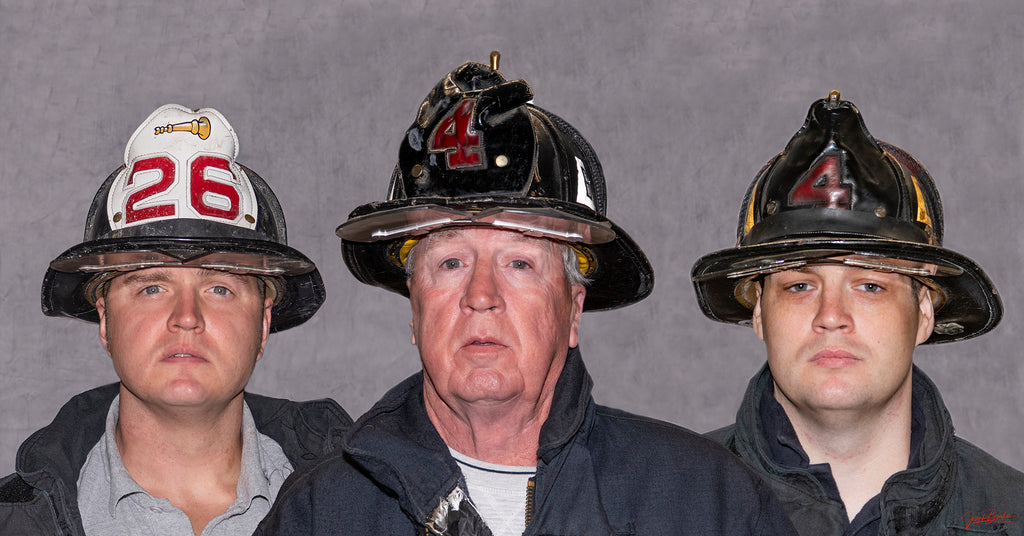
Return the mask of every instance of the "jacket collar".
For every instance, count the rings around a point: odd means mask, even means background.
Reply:
[[[925,434],[918,453],[920,464],[917,468],[900,472],[894,475],[886,482],[882,497],[882,527],[888,526],[890,534],[914,527],[923,526],[938,515],[950,500],[957,486],[957,455],[954,442],[954,431],[951,419],[937,388],[927,375],[915,366],[913,372],[913,395],[920,403],[925,419]]]
[[[590,401],[593,382],[583,363],[579,347],[569,349],[565,365],[556,385],[549,415],[540,431],[538,457],[546,463],[550,463],[563,447],[573,440],[580,430],[587,415],[587,408]]]
[[[912,397],[921,410],[924,420],[924,434],[918,454],[920,466],[893,474],[886,482],[881,499],[882,525],[896,531],[906,527],[922,526],[938,514],[954,493],[956,476],[956,456],[951,418],[934,383],[915,365],[912,374]],[[735,448],[738,454],[774,479],[784,481],[809,495],[816,496],[825,494],[820,485],[809,473],[784,468],[771,458],[761,419],[761,397],[766,390],[772,389],[773,379],[767,364],[751,380],[737,415],[735,439]]]
[[[444,442],[427,416],[423,392],[423,375],[420,371],[392,389],[354,425],[346,441],[345,451],[375,482],[396,494],[404,512],[420,522],[427,520],[442,498],[446,497],[460,481],[461,473]],[[538,455],[542,462],[550,463],[579,432],[587,413],[592,385],[592,381],[585,368],[578,347],[568,351],[565,365],[556,384],[549,416],[541,428]]]
[[[108,408],[119,391],[119,384],[115,383],[90,390],[75,396],[64,405],[50,424],[34,433],[20,446],[16,462],[16,470],[23,480],[34,487],[62,493],[69,505],[77,505],[76,482],[87,455],[103,434]]]
[[[85,392],[75,396],[63,406],[50,424],[31,435],[19,448],[16,463],[16,470],[24,481],[36,488],[61,492],[69,504],[77,504],[76,482],[87,455],[103,435],[109,406],[119,392],[119,383],[112,383]],[[340,446],[341,438],[351,422],[351,418],[335,402],[325,400],[305,402],[297,402],[245,393],[245,401],[249,406],[258,430],[278,442],[294,467],[298,469]]]

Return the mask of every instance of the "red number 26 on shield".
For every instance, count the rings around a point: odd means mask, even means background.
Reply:
[[[232,173],[227,158],[205,155],[196,158],[191,162],[188,176],[189,190],[188,203],[200,215],[234,221],[238,217],[240,201],[239,193],[235,186],[228,183],[207,179],[206,172],[208,168],[223,170],[228,174]],[[128,224],[149,219],[175,216],[175,204],[161,204],[136,208],[141,202],[165,192],[173,185],[176,172],[176,163],[165,155],[142,159],[135,162],[125,184],[131,185],[137,173],[153,170],[158,170],[161,174],[161,180],[130,195],[126,201],[125,223]],[[214,206],[207,202],[206,194],[213,194],[226,203],[226,207]]]

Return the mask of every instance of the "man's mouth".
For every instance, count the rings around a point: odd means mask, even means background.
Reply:
[[[465,347],[479,348],[496,347],[503,347],[504,345],[499,341],[490,337],[478,337],[471,339],[465,343]]]
[[[811,362],[819,366],[830,368],[840,368],[852,365],[862,360],[848,351],[836,349],[825,349],[818,352],[812,357]]]
[[[170,354],[164,359],[165,361],[178,362],[203,362],[207,360],[196,353],[187,351],[179,351]]]

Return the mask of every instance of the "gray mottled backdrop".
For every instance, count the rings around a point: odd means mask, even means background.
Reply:
[[[1019,0],[827,1],[792,0],[520,1],[240,1],[201,2],[0,0],[0,204],[0,473],[13,470],[16,447],[75,393],[116,379],[92,324],[40,314],[39,286],[48,261],[80,240],[89,203],[104,178],[121,163],[125,141],[154,108],[167,102],[219,108],[238,131],[241,162],[258,171],[277,191],[289,220],[290,242],[320,264],[330,296],[322,310],[306,325],[273,336],[249,389],[290,398],[335,397],[355,416],[366,410],[384,391],[418,368],[416,351],[409,343],[409,304],[397,295],[357,283],[343,266],[334,229],[356,205],[383,197],[402,135],[427,91],[447,72],[467,60],[485,61],[493,48],[503,52],[502,73],[532,83],[538,104],[566,118],[588,138],[601,157],[608,180],[609,215],[642,245],[657,271],[655,292],[648,300],[624,309],[583,316],[582,344],[601,402],[705,431],[731,421],[746,383],[763,362],[763,348],[750,329],[714,323],[700,315],[688,276],[693,262],[703,254],[732,245],[738,205],[752,176],[800,128],[810,103],[836,88],[859,106],[872,133],[913,153],[931,170],[945,201],[946,245],[973,258],[986,268],[1007,303],[1004,321],[994,332],[973,341],[919,349],[916,361],[939,384],[961,435],[1018,468],[1024,468],[1024,366],[1018,351],[1024,318],[1022,278],[1024,126],[1024,5]]]

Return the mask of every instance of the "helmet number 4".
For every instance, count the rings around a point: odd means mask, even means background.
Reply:
[[[439,122],[431,137],[430,146],[430,152],[445,152],[447,168],[451,169],[477,167],[481,166],[483,153],[482,135],[473,128],[473,117],[477,99],[465,99]]]
[[[851,205],[851,185],[843,184],[841,176],[840,156],[835,154],[822,157],[797,184],[790,193],[790,202],[795,205],[812,205],[820,207],[849,209]]]
[[[197,213],[202,216],[233,221],[237,219],[240,209],[240,197],[238,189],[232,184],[208,178],[207,173],[220,175],[226,173],[229,177],[233,176],[228,160],[217,156],[203,155],[194,159],[189,166],[187,203]],[[176,163],[166,156],[157,156],[136,161],[126,181],[126,186],[131,186],[137,174],[154,170],[160,173],[160,180],[128,196],[125,209],[125,223],[129,224],[150,219],[172,217],[176,216],[176,203],[150,204],[146,206],[146,201],[165,193],[173,186],[176,173]]]

